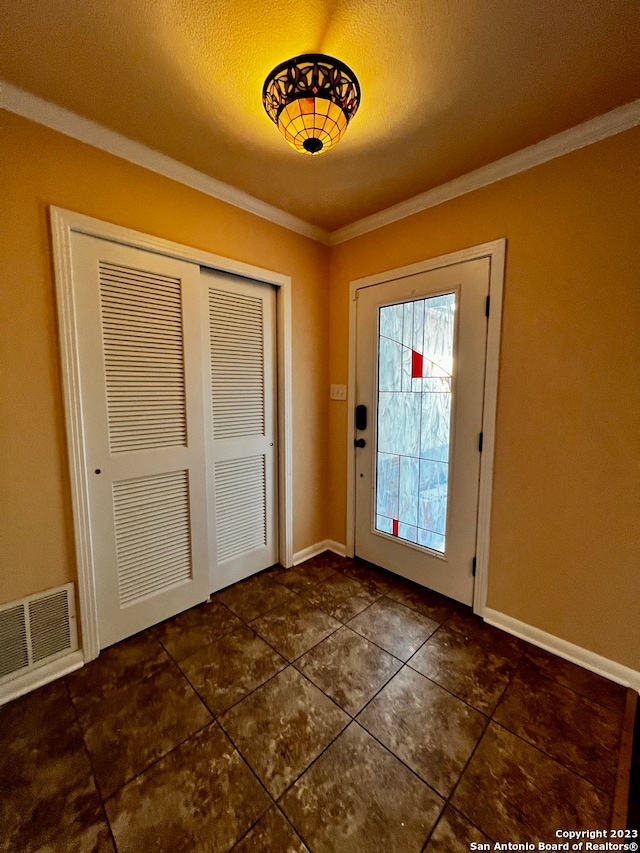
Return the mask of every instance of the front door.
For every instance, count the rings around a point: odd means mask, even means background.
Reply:
[[[473,599],[487,328],[486,301],[489,291],[490,260],[483,257],[357,289],[357,301],[356,442],[356,555],[469,605]]]

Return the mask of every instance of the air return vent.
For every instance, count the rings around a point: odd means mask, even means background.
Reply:
[[[0,685],[15,677],[76,650],[78,646],[73,583],[0,606]]]

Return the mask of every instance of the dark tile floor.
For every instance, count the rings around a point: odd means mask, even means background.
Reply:
[[[174,853],[450,853],[469,850],[471,842],[553,842],[556,829],[604,829],[609,826],[625,697],[625,689],[483,624],[470,610],[376,568],[327,553],[289,571],[276,567],[219,593],[211,601],[109,649],[85,668],[0,709],[0,850],[9,853],[148,853],[165,850]]]

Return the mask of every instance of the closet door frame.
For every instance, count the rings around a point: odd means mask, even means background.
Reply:
[[[291,277],[262,268],[240,262],[112,224],[81,214],[51,206],[50,213],[58,318],[58,327],[74,527],[75,550],[78,578],[78,600],[84,661],[94,660],[100,652],[98,631],[97,591],[92,552],[88,487],[89,481],[80,391],[80,361],[76,310],[73,293],[72,234],[80,233],[193,263],[199,266],[237,275],[276,287],[277,406],[278,415],[278,488],[279,561],[285,568],[293,564],[292,483],[292,416]]]

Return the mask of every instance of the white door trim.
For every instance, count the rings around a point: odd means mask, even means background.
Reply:
[[[74,525],[74,535],[78,577],[79,611],[85,663],[99,655],[97,600],[90,527],[89,482],[80,390],[79,344],[72,281],[71,234],[80,233],[138,248],[273,285],[277,288],[277,366],[279,518],[279,560],[286,568],[293,564],[292,407],[291,299],[291,278],[281,274],[95,219],[84,215],[51,206],[50,213],[58,313],[59,335]]]
[[[347,458],[347,520],[346,549],[347,555],[353,557],[355,552],[355,454],[354,450],[355,426],[352,415],[356,401],[355,387],[356,379],[356,309],[357,291],[361,288],[476,259],[490,258],[490,312],[488,322],[482,430],[483,434],[483,449],[481,457],[476,555],[476,575],[474,589],[473,611],[480,616],[484,614],[487,598],[490,524],[494,455],[500,340],[502,312],[502,300],[506,253],[506,239],[501,239],[396,269],[352,281],[349,292],[349,351],[347,407],[348,413]]]

